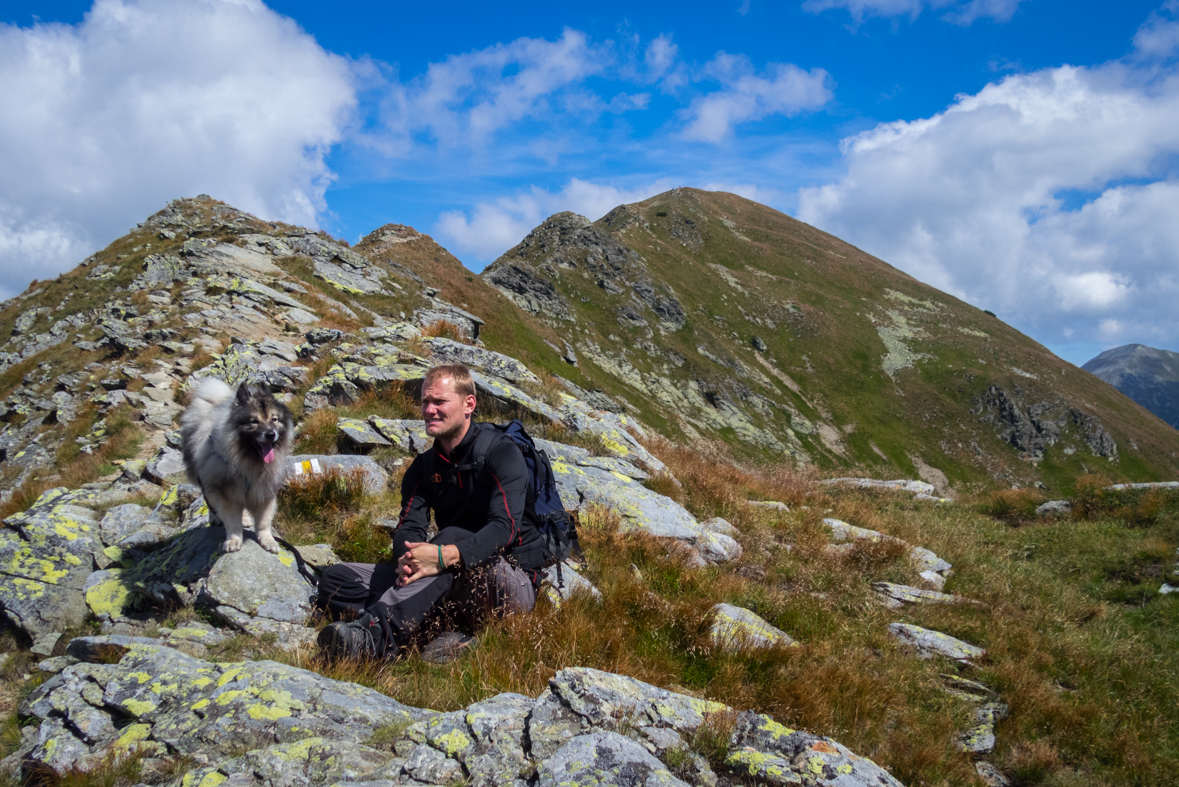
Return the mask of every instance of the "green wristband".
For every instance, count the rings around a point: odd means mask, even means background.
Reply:
[[[439,565],[441,570],[444,570],[446,567],[443,556],[442,545],[438,545],[438,551]]]

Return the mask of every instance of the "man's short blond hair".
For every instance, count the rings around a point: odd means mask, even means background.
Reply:
[[[452,380],[454,391],[462,397],[476,395],[476,389],[474,381],[468,368],[462,364],[446,364],[434,366],[427,370],[423,381],[422,388],[424,390],[439,381],[448,378]]]

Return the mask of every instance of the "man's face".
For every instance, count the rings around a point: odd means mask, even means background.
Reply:
[[[434,380],[429,386],[423,388],[421,399],[421,409],[426,431],[429,436],[446,440],[458,436],[463,430],[469,417],[475,409],[476,399],[471,395],[463,396],[454,391],[454,379],[447,377]]]

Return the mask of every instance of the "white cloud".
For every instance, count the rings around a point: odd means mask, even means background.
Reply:
[[[683,114],[689,119],[683,133],[686,139],[718,143],[730,136],[735,125],[779,114],[790,116],[804,110],[819,108],[832,98],[830,75],[820,67],[806,71],[792,64],[768,63],[763,73],[758,74],[747,56],[719,52],[702,70],[701,78],[720,83],[720,89],[696,98]]]
[[[356,98],[350,64],[324,51],[297,25],[254,0],[196,0],[179,4],[162,0],[98,0],[79,25],[41,24],[30,27],[0,25],[0,214],[0,297],[22,290],[31,278],[46,278],[75,266],[83,256],[176,197],[205,192],[258,215],[315,226],[331,174],[323,159],[340,137]]]
[[[866,17],[882,17],[905,16],[915,19],[927,8],[946,11],[942,18],[954,24],[968,25],[979,19],[990,19],[1000,22],[1009,21],[1023,0],[805,0],[801,7],[806,11],[817,14],[831,9],[846,9],[857,26]]]
[[[619,204],[638,202],[672,188],[674,184],[666,178],[631,190],[572,178],[563,189],[555,193],[535,186],[525,193],[477,204],[468,215],[460,211],[448,211],[440,215],[434,232],[457,254],[474,260],[466,260],[468,267],[481,268],[518,243],[532,230],[552,214],[563,211],[573,211],[596,221]]]
[[[884,124],[842,143],[846,174],[840,182],[800,191],[799,218],[846,239],[927,282],[994,311],[1026,331],[1035,328],[1042,341],[1086,341],[1118,335],[1173,342],[1179,330],[1179,222],[1174,221],[1179,189],[1172,163],[1179,150],[1179,75],[1173,72],[1141,71],[1118,62],[1091,68],[1064,67],[1006,78],[973,95],[960,96],[946,111],[928,119]]]
[[[605,107],[576,88],[587,78],[602,72],[613,63],[614,53],[610,47],[591,45],[584,33],[567,28],[557,41],[523,38],[468,53],[452,56],[429,66],[426,73],[403,84],[390,84],[384,120],[390,131],[405,138],[422,131],[447,144],[454,145],[486,142],[490,135],[524,119],[554,115],[560,109],[595,111]],[[662,60],[675,57],[675,47],[655,49],[654,64],[663,65]]]
[[[1134,38],[1136,53],[1139,57],[1158,58],[1165,58],[1179,51],[1179,10],[1179,0],[1168,0],[1159,11],[1152,13],[1139,29]]]

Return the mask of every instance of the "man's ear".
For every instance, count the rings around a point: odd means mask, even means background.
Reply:
[[[464,415],[471,415],[475,411],[477,404],[476,397],[473,395],[466,395],[464,402]]]

